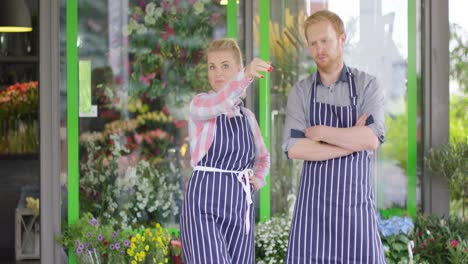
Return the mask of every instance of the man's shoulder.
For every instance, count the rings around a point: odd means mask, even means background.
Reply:
[[[375,76],[363,70],[353,67],[349,67],[350,70],[355,78],[355,80],[362,81],[366,82],[366,83],[372,80],[375,80],[376,78]]]
[[[293,88],[293,89],[297,89],[303,92],[307,91],[307,90],[311,89],[313,82],[314,77],[314,73],[310,73],[312,74],[309,74],[304,78],[296,82]]]

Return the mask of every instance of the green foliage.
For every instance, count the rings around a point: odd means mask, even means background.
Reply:
[[[450,76],[452,79],[457,81],[460,87],[463,91],[468,92],[468,40],[463,38],[463,28],[456,24],[450,24],[450,39],[451,43],[450,58]]]
[[[385,121],[387,128],[386,137],[386,141],[381,147],[382,158],[388,160],[395,160],[400,168],[406,169],[407,165],[408,134],[407,132],[408,122],[408,117],[406,112],[400,114],[392,116],[386,114]]]
[[[386,259],[388,264],[397,263],[408,263],[409,259],[408,248],[408,243],[411,241],[407,234],[401,234],[396,234],[388,237],[382,236],[381,238],[382,242],[385,252]]]
[[[465,200],[468,193],[468,179],[467,175],[468,171],[468,141],[463,141],[444,144],[436,148],[430,149],[425,158],[425,163],[428,169],[434,174],[443,176],[448,182],[450,189],[450,194],[451,200],[462,200],[462,215],[465,216],[464,207],[465,209]]]
[[[463,141],[468,141],[468,135],[465,128],[468,128],[468,115],[466,114],[468,111],[468,96],[464,95],[459,96],[457,95],[452,95],[450,101],[450,141],[453,143]]]

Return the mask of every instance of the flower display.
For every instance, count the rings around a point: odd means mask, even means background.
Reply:
[[[86,213],[75,223],[64,229],[61,236],[57,237],[57,241],[66,248],[70,249],[78,263],[143,263],[168,263],[170,237],[167,231],[157,224],[152,227],[148,227],[141,229],[115,229],[111,224],[103,224],[90,213]]]
[[[378,224],[379,230],[384,237],[386,237],[399,234],[408,234],[412,231],[414,227],[413,220],[409,217],[407,217],[393,216],[387,219],[382,219],[379,214]]]
[[[434,216],[418,215],[415,221],[415,226],[413,239],[414,243],[413,254],[419,257],[420,260],[429,263],[467,263],[468,255],[468,221],[455,217],[448,217],[441,218]]]
[[[278,216],[264,222],[257,224],[255,228],[255,241],[256,263],[262,264],[269,263],[284,263],[286,256],[287,247],[290,228],[291,218],[287,216]]]
[[[169,259],[170,236],[166,230],[162,229],[161,224],[156,224],[154,228],[145,228],[141,233],[138,233],[130,239],[130,246],[127,250],[127,254],[132,258],[130,263],[134,264],[143,262],[148,263],[168,263]]]
[[[38,82],[29,82],[25,83],[17,83],[0,92],[0,153],[8,154],[31,153],[36,153],[38,149],[38,105],[39,101],[38,96]]]
[[[126,155],[129,151],[124,144],[125,138],[114,134],[109,137],[112,143],[106,146],[99,145],[92,141],[84,143],[83,147],[87,155],[86,160],[82,161],[80,184],[80,200],[82,208],[86,211],[105,218],[111,224],[125,228],[132,228],[154,220],[161,222],[169,221],[177,218],[179,211],[179,205],[182,198],[182,193],[180,185],[181,174],[177,167],[168,162],[151,163],[143,159],[138,158],[137,154]]]
[[[128,23],[123,29],[123,34],[127,37],[132,56],[131,71],[132,85],[138,95],[144,93],[153,98],[158,97],[165,98],[169,96],[176,96],[176,102],[180,102],[182,96],[195,90],[206,90],[208,87],[206,66],[201,62],[205,46],[212,37],[214,27],[220,14],[224,9],[217,3],[207,0],[164,0],[162,1],[137,1],[130,9],[131,16]]]
[[[33,118],[37,119],[38,107],[38,83],[36,80],[35,82],[19,83],[10,86],[5,90],[0,92],[0,119],[14,118],[23,120],[29,118]]]

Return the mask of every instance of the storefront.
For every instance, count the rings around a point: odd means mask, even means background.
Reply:
[[[267,185],[257,195],[255,203],[257,221],[265,221],[272,216],[289,214],[294,203],[302,163],[288,160],[281,150],[282,132],[287,96],[293,84],[315,70],[314,64],[304,47],[302,20],[319,9],[330,9],[342,16],[347,33],[344,62],[376,76],[386,93],[386,114],[387,138],[374,157],[373,173],[377,207],[382,215],[416,215],[417,210],[442,215],[448,213],[448,193],[442,180],[427,173],[423,167],[423,157],[426,150],[445,141],[448,136],[448,90],[441,88],[448,84],[448,4],[443,1],[402,0],[398,1],[364,0],[342,1],[337,0],[305,1],[294,0],[274,1],[263,0],[229,1],[196,0],[178,1],[64,1],[40,0],[38,4],[39,51],[36,55],[39,72],[39,146],[38,151],[41,211],[41,259],[43,263],[57,263],[64,258],[62,248],[53,237],[87,212],[125,230],[157,222],[177,234],[182,194],[191,173],[187,133],[188,104],[195,93],[208,90],[205,65],[202,54],[204,46],[210,39],[227,36],[238,39],[247,63],[255,56],[272,61],[275,70],[264,79],[254,83],[246,99],[246,105],[255,112],[271,155],[271,168]]]

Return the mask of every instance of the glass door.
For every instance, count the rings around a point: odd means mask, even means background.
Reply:
[[[63,169],[63,183],[66,212],[64,230],[70,241],[62,241],[68,244],[70,260],[81,262],[101,263],[106,260],[117,262],[132,259],[137,261],[148,257],[166,263],[164,257],[168,252],[169,241],[177,238],[179,211],[182,204],[183,191],[191,173],[187,126],[188,104],[195,93],[208,90],[207,73],[203,52],[208,40],[226,34],[226,9],[219,1],[201,0],[160,0],[80,1],[62,1],[62,14],[67,26],[62,29],[62,65],[66,70],[66,75],[62,76],[62,105],[66,115],[62,125],[66,129],[67,167]]]

